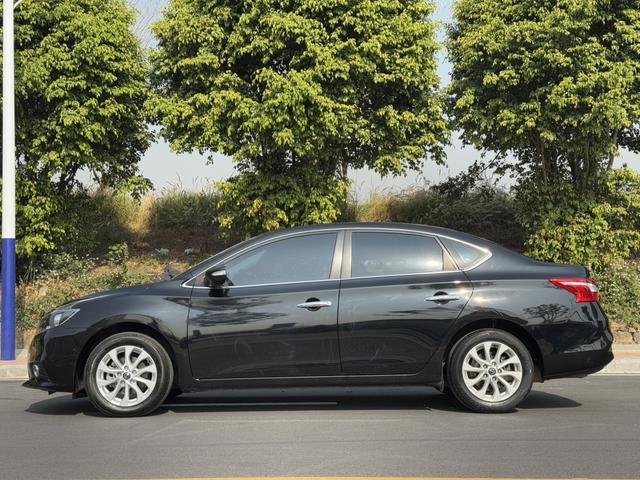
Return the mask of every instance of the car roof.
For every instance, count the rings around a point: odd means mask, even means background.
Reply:
[[[414,231],[450,238],[474,244],[478,246],[486,248],[497,245],[488,240],[469,234],[442,227],[419,224],[392,222],[347,222],[345,223],[319,224],[283,229],[266,233],[253,238],[263,240],[269,238],[277,237],[281,235],[299,232],[311,231],[355,229],[365,229],[386,230],[395,231],[399,230]]]

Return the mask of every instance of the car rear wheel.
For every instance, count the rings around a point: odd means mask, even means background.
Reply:
[[[169,393],[173,380],[173,371],[171,361],[165,349],[153,338],[136,332],[125,332],[116,334],[100,342],[90,353],[85,367],[84,378],[87,394],[93,405],[102,413],[112,416],[141,416],[151,413],[163,402]]]
[[[459,341],[451,351],[447,368],[448,386],[458,401],[473,411],[487,413],[493,412],[497,413],[511,411],[519,405],[529,393],[533,380],[533,362],[530,354],[526,347],[518,338],[502,330],[486,329],[473,332]]]

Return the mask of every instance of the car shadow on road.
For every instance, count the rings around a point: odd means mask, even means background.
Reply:
[[[363,396],[337,392],[320,394],[314,393],[297,394],[293,395],[283,392],[268,395],[256,393],[247,394],[208,392],[185,394],[167,401],[151,415],[161,415],[168,412],[187,413],[237,411],[289,411],[312,410],[416,410],[454,412],[469,412],[450,396],[429,388],[429,392],[380,393]],[[72,399],[70,395],[55,395],[54,397],[31,404],[25,411],[36,414],[47,415],[76,415],[101,416],[86,398]],[[519,410],[536,410],[581,407],[580,403],[560,395],[539,391],[532,391],[524,402],[519,406]]]

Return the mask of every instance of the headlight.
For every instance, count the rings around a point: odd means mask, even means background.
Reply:
[[[46,329],[57,327],[65,322],[69,319],[79,311],[79,309],[61,309],[52,311],[48,316],[48,319],[45,326]]]

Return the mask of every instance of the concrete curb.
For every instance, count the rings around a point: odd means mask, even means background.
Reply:
[[[27,367],[27,360],[28,354],[26,349],[16,351],[16,359],[12,361],[0,361],[0,380],[25,380],[28,378]]]
[[[614,360],[604,369],[597,374],[611,375],[626,374],[640,374],[640,345],[616,345],[614,348]],[[18,351],[17,359],[13,361],[0,361],[0,381],[22,381],[27,380],[28,376],[27,369],[27,350]]]
[[[13,365],[9,364],[5,365],[6,362],[0,362],[0,381],[5,380],[9,380],[20,381],[28,379],[27,372],[27,365]]]
[[[604,374],[640,374],[640,345],[614,345],[614,361],[599,373]]]

